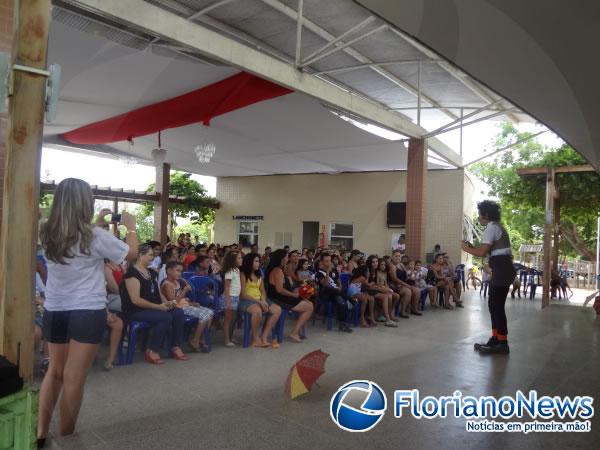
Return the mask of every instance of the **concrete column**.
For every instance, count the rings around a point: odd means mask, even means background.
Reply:
[[[425,243],[425,231],[426,227],[425,218],[425,194],[427,170],[427,150],[423,139],[410,138],[408,149],[406,212],[406,252],[411,258],[423,260],[425,255],[424,247]]]

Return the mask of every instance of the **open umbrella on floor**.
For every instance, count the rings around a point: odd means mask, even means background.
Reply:
[[[308,392],[316,381],[325,371],[325,364],[329,354],[323,352],[319,349],[311,352],[307,354],[295,363],[290,370],[286,383],[285,391],[289,394],[292,399]]]

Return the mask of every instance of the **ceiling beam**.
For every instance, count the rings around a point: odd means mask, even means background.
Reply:
[[[392,112],[373,102],[357,97],[309,74],[299,72],[292,64],[288,64],[198,24],[141,0],[129,0],[125,2],[118,0],[69,0],[69,2],[86,10],[122,23],[127,23],[167,39],[189,47],[205,55],[312,97],[364,118],[374,123],[405,135],[420,138],[428,131],[418,126],[400,113]],[[462,158],[447,145],[435,138],[428,140],[428,147],[455,165],[462,165]]]
[[[385,69],[372,65],[371,69],[391,82],[416,97],[418,96],[418,92],[416,88]],[[298,13],[293,9],[282,3],[278,0],[260,0],[264,3],[270,6],[293,20],[297,20]],[[336,37],[318,25],[304,17],[303,23],[306,28],[326,41],[331,41],[336,39]],[[350,47],[346,47],[343,51],[354,58],[361,63],[366,64],[372,64],[375,62],[354,49]],[[422,95],[422,100],[434,106],[438,106],[440,104],[427,96]],[[452,112],[440,107],[440,110],[453,119],[459,117]],[[435,59],[439,59],[438,55]]]
[[[478,97],[488,103],[494,102],[496,100],[490,94],[475,81],[466,74],[447,61],[441,60],[438,54],[416,40],[394,27],[389,28],[397,35],[429,58],[437,60],[438,65]],[[520,121],[516,115],[507,113],[507,117],[515,123],[519,123]]]
[[[568,173],[591,172],[596,172],[594,168],[590,165],[573,165],[569,166],[554,167],[554,173]],[[534,175],[547,174],[548,167],[538,167],[534,168],[527,168],[517,169],[517,174],[522,177]]]

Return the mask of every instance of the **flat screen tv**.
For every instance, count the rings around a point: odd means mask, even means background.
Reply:
[[[388,228],[399,227],[404,227],[406,223],[406,202],[388,202],[387,207],[387,224]]]

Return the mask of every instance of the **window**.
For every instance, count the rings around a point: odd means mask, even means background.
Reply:
[[[330,241],[329,239],[330,246],[341,247],[346,250],[352,250],[354,246],[353,243],[353,224],[341,223],[332,223],[330,229]]]
[[[275,246],[277,249],[282,248],[286,246],[291,246],[292,237],[292,233],[290,232],[275,232]]]
[[[238,241],[242,247],[249,247],[254,244],[258,244],[258,222],[250,221],[241,221],[239,225],[239,237]]]

